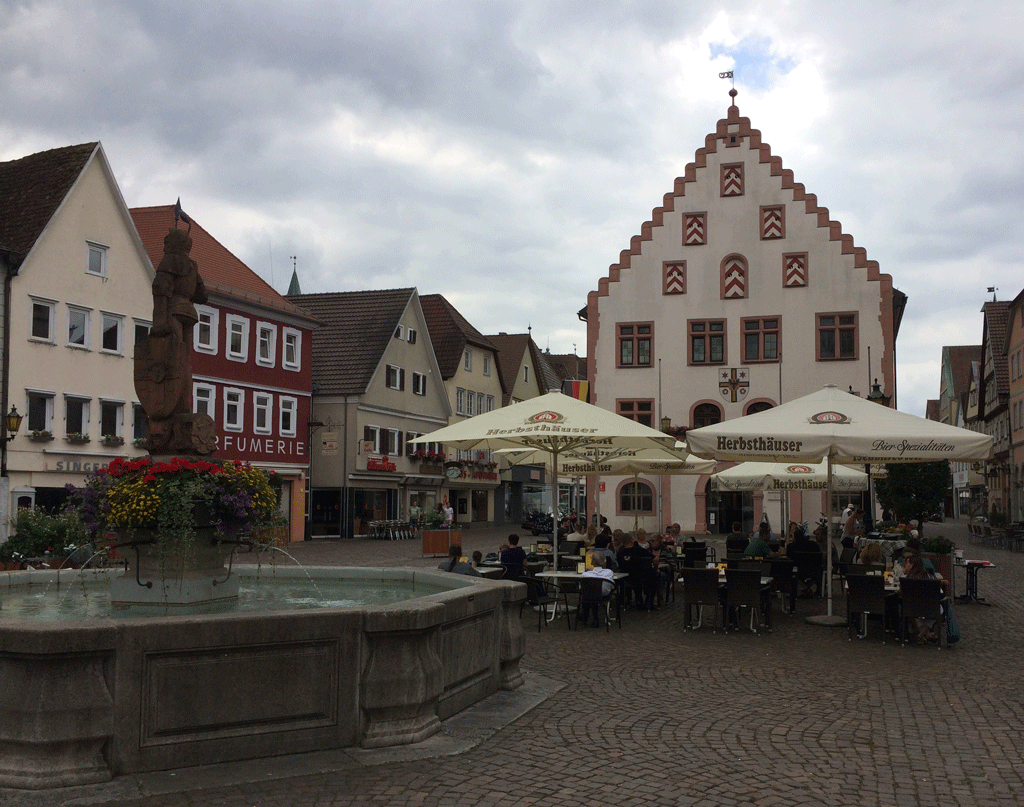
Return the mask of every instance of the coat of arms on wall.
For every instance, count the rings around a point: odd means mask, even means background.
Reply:
[[[724,368],[719,371],[719,384],[721,395],[735,402],[746,397],[749,389],[749,373],[747,367]]]

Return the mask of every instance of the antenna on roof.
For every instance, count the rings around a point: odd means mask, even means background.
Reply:
[[[997,301],[996,294],[998,290],[998,288],[994,286],[991,286],[987,288],[988,292],[993,294],[993,298],[992,300],[993,302]]]
[[[181,206],[180,195],[175,204],[174,210],[175,216],[175,229],[177,229],[178,223],[179,220],[189,224],[188,232],[190,232],[192,221],[190,217],[184,212]]]

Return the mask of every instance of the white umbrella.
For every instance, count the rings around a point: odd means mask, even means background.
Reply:
[[[945,460],[971,461],[988,459],[992,454],[992,437],[897,411],[840,390],[831,384],[821,390],[764,411],[687,432],[687,444],[693,454],[718,460],[788,462],[827,460],[829,501],[831,505],[835,464],[922,462]],[[828,622],[832,615],[831,551],[827,551],[828,587]]]
[[[583,474],[598,476],[604,475],[617,476],[633,474],[635,479],[640,473],[657,476],[666,475],[713,474],[717,464],[713,461],[702,459],[689,454],[685,443],[676,441],[672,447],[658,446],[646,448],[620,450],[612,457],[607,446],[589,447],[585,449],[567,451],[560,456],[558,474],[571,476]],[[550,454],[534,450],[515,450],[510,449],[497,452],[507,457],[512,464],[542,464],[551,469]],[[596,521],[600,524],[599,496]]]
[[[551,457],[552,468],[553,538],[554,563],[557,569],[557,518],[559,457],[564,452],[593,448],[602,450],[609,459],[629,450],[674,445],[674,438],[635,421],[557,392],[551,393],[465,419],[435,432],[415,438],[414,443],[438,442],[453,448],[465,450],[480,448],[496,450],[505,448],[536,449]]]
[[[744,462],[718,472],[711,477],[714,484],[720,489],[735,491],[750,490],[776,490],[783,491],[826,490],[828,483],[828,463],[790,463]],[[850,492],[867,490],[869,477],[865,472],[842,465],[834,465],[831,482],[835,491]]]

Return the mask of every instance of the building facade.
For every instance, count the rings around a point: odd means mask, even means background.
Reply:
[[[677,432],[756,412],[832,384],[866,396],[876,379],[883,395],[896,405],[895,342],[906,298],[866,254],[781,162],[734,103],[653,215],[588,297],[588,375],[593,403],[654,427],[670,420]],[[706,476],[604,479],[600,513],[652,529],[676,521],[686,530],[728,532],[734,520],[751,529],[765,510],[778,519],[782,493],[720,493],[712,489]],[[794,520],[816,519],[827,507],[820,493],[790,494],[789,511]]]
[[[1005,354],[1008,371],[1008,398],[1007,405],[1010,433],[1008,483],[1009,490],[1007,515],[1010,522],[1017,523],[1024,521],[1024,290],[1009,305],[1007,316]]]
[[[978,367],[981,355],[981,345],[968,346],[943,346],[940,373],[940,393],[938,401],[938,421],[966,429],[965,410],[973,371]],[[981,513],[984,507],[984,469],[979,463],[953,462],[951,466],[952,474],[952,489],[950,498],[946,505],[946,515],[950,517],[967,517]]]
[[[407,519],[411,503],[429,510],[442,501],[446,459],[443,446],[429,446],[421,453],[410,441],[447,425],[452,411],[416,289],[404,289],[293,295],[287,299],[322,323],[313,334],[313,446],[311,459],[310,532],[313,538],[349,537],[371,534],[375,524]]]
[[[207,304],[196,305],[199,320],[193,331],[193,411],[210,415],[217,426],[217,448],[212,458],[223,460],[239,460],[280,475],[282,482],[282,513],[287,519],[287,540],[303,540],[305,533],[306,481],[309,468],[309,418],[312,384],[312,333],[318,322],[289,302],[193,219],[187,226],[193,243],[190,255],[197,263],[209,297]],[[175,224],[174,205],[131,209],[131,215],[154,267],[162,258],[164,237]]]
[[[66,484],[80,486],[88,473],[105,466],[115,457],[141,454],[131,441],[142,413],[134,391],[133,348],[137,334],[148,332],[152,310],[151,284],[154,274],[100,143],[89,143],[46,151],[0,165],[0,242],[17,261],[17,275],[10,278],[5,352],[4,403],[25,415],[19,432],[6,447],[7,471],[2,528],[5,538],[10,514],[18,507],[58,508],[66,500]]]

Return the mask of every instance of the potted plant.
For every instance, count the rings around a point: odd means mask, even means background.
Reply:
[[[148,442],[148,438],[144,437],[140,437],[132,440],[132,445],[137,448],[144,448]]]
[[[30,440],[39,442],[52,441],[54,437],[51,431],[46,429],[39,430],[34,430],[29,432],[28,436]]]
[[[20,565],[23,560],[46,558],[51,567],[56,568],[64,564],[65,559],[79,547],[87,543],[88,535],[86,528],[75,512],[48,513],[40,509],[21,508],[11,524],[15,534],[0,546],[0,563]]]
[[[105,446],[120,446],[124,444],[124,438],[116,435],[109,435],[103,435],[102,441]]]
[[[66,434],[65,438],[68,443],[75,444],[83,444],[89,442],[90,439],[88,435],[78,432],[70,432]]]
[[[922,539],[922,555],[930,558],[937,571],[949,582],[952,578],[952,554],[954,547],[954,543],[943,536],[935,536]]]

